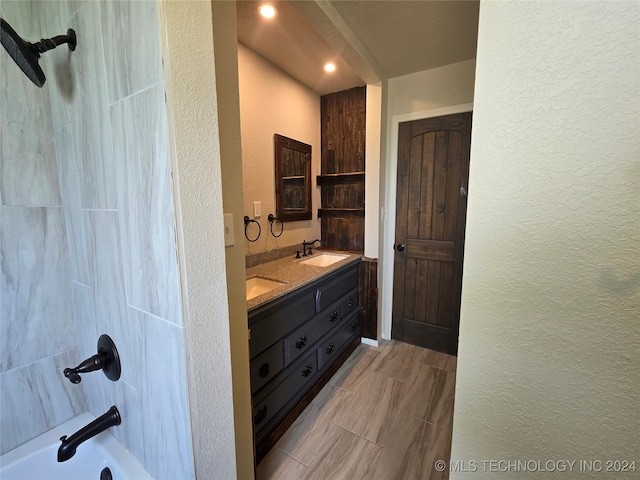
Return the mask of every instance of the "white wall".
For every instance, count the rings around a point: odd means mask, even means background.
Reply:
[[[385,131],[386,137],[383,142],[386,147],[386,159],[380,170],[384,192],[384,212],[382,224],[383,228],[380,237],[380,267],[379,278],[382,284],[381,299],[381,307],[379,311],[379,322],[382,338],[391,339],[392,296],[393,290],[393,267],[394,255],[392,247],[395,241],[396,170],[397,172],[398,126],[401,122],[468,111],[472,111],[475,60],[469,60],[388,80],[386,104]]]
[[[366,123],[365,170],[365,222],[364,255],[370,258],[378,258],[379,250],[380,206],[380,173],[382,122],[382,84],[367,85],[366,96]]]
[[[240,220],[243,216],[243,185],[238,77],[237,26],[235,2],[211,2],[212,10],[216,75],[216,84],[218,108],[219,121],[221,174],[224,212],[233,214],[234,220],[234,246],[225,246],[227,290],[229,306],[229,323],[230,345],[233,391],[233,413],[235,436],[236,469],[237,479],[249,479],[254,477],[253,421],[251,411],[251,401],[249,351],[247,335],[246,280],[245,264],[244,225]],[[205,449],[203,455],[209,457]]]
[[[253,201],[261,201],[262,217],[258,219],[262,227],[262,233],[258,241],[251,243],[242,236],[240,240],[245,242],[247,254],[253,254],[320,238],[320,223],[317,218],[317,210],[320,204],[320,192],[316,186],[316,177],[320,172],[321,159],[320,142],[320,96],[287,75],[246,47],[238,44],[238,60],[241,120],[244,214],[253,218]],[[275,177],[273,137],[275,133],[309,144],[312,148],[312,220],[285,223],[285,230],[281,237],[275,238],[269,233],[268,213],[276,215],[275,200]],[[255,225],[250,225],[248,231],[250,238],[254,239],[257,232]],[[274,232],[278,235],[280,227],[278,222],[274,227]]]
[[[475,59],[465,61],[395,78],[389,79],[389,117],[440,108],[471,102],[473,98]]]
[[[452,460],[640,460],[640,318],[640,160],[640,4],[633,2],[481,2],[459,352],[453,435]],[[638,478],[636,473],[580,473],[578,462],[573,473],[537,474],[535,478]],[[475,474],[451,473],[451,478],[494,478],[496,473],[484,473],[482,463]]]
[[[220,111],[216,67],[214,49],[213,5],[209,2],[159,2],[163,40],[163,54],[170,136],[172,150],[173,190],[176,208],[176,229],[182,293],[182,307],[186,328],[184,348],[187,355],[190,413],[196,478],[237,478],[234,421],[234,386],[232,377],[231,336],[225,258],[221,161],[222,140],[218,123],[221,111],[230,106],[227,101]],[[235,21],[234,15],[227,12],[229,21]],[[232,288],[233,299],[237,298],[237,291]],[[173,478],[191,478],[192,476],[173,476]]]

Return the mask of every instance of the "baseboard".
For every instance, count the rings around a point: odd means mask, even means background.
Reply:
[[[378,341],[378,340],[361,337],[361,343],[364,344],[373,346],[377,347],[379,346]]]

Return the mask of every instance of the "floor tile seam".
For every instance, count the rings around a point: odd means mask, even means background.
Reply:
[[[401,386],[392,384],[389,388],[388,396],[389,394],[389,408],[395,408],[394,403],[401,403],[393,400],[397,398],[398,393],[402,391],[409,383],[396,378],[383,375],[385,378],[385,380],[390,380],[398,382],[402,384]],[[359,390],[356,391],[351,394],[358,397],[355,399],[360,401],[355,403],[360,407],[366,403],[367,405],[371,404],[370,397],[367,393]],[[382,398],[382,394],[387,389],[381,389],[373,400],[378,402]]]
[[[273,447],[291,459],[304,466],[305,468],[306,469],[309,465],[306,464],[300,460],[296,458],[291,454],[287,452],[276,446],[277,447]]]
[[[424,423],[432,423],[430,422],[429,422],[425,419],[406,411],[401,408],[399,408],[398,412],[400,413],[421,421]]]
[[[431,413],[431,411],[434,405],[434,398],[436,390],[436,388],[432,388],[431,393],[428,404],[427,413],[426,411],[427,418],[429,418]],[[442,371],[439,371],[437,376],[436,378],[436,382],[433,387],[435,387]]]
[[[384,446],[380,444],[367,438],[362,435],[352,431],[347,428],[343,426],[338,424],[334,424],[335,426],[364,440],[365,440],[372,445],[380,447],[381,449],[385,447]]]
[[[355,386],[354,385],[354,390],[350,390],[334,383],[331,383],[331,380],[335,377],[333,377],[327,382],[328,384],[338,388],[342,388],[342,389],[352,393],[355,393],[356,389],[359,387],[362,382],[362,377],[369,371],[375,372],[374,371],[376,370],[371,370],[368,365],[363,368],[362,372],[359,372],[356,378],[357,379],[359,379]]]
[[[451,397],[443,395],[439,395],[442,401],[440,407],[445,406],[450,403],[454,403],[451,406],[452,413],[455,406],[455,385],[454,390]],[[435,402],[436,389],[434,387],[433,391],[427,412],[427,418],[431,418],[434,407],[436,407]],[[432,423],[434,422],[429,422]]]
[[[409,383],[409,379],[405,379],[399,378],[396,376],[391,375],[381,372],[376,371],[375,373],[377,373],[386,377],[387,378],[399,381],[405,384]]]
[[[456,373],[455,370],[449,370],[449,369],[433,365],[429,363],[419,360],[417,360],[416,363],[421,363],[419,364],[425,365],[438,370],[441,371],[445,371],[445,372],[454,374]]]
[[[329,381],[327,384],[339,389],[343,391],[348,393],[353,394],[355,393],[355,390],[350,390],[339,385],[334,384]],[[362,382],[358,382],[358,386],[360,383]],[[356,387],[357,389],[357,386]]]
[[[407,382],[408,384],[409,379],[402,379],[392,375],[390,375],[386,373],[375,370],[370,371],[372,372],[385,377],[391,379],[399,381],[406,384]]]
[[[427,424],[434,427],[439,430],[452,430],[452,427],[450,427],[446,425],[440,425],[431,421],[427,420],[423,420],[425,424]]]
[[[326,410],[333,409],[335,410],[334,414],[329,416],[329,425],[340,426],[335,423],[335,418],[339,418],[339,416],[345,412],[349,413],[349,409],[345,407],[339,408],[330,404],[333,402],[329,401],[323,407],[318,409],[316,414],[312,420],[310,428],[305,429],[306,433],[305,437],[324,427],[318,426],[318,422],[321,417],[327,414]],[[334,386],[350,396],[354,395],[353,393],[340,387]],[[285,451],[279,447],[278,448],[294,458],[293,454]],[[304,462],[298,459],[299,461],[307,466]],[[302,442],[306,441],[303,437]]]
[[[336,416],[337,420],[335,421],[332,420],[332,425],[336,426],[356,435],[362,438],[364,438],[373,443],[377,443],[370,440],[363,436],[363,434],[353,431],[349,427],[337,422],[341,421],[340,420],[340,416]],[[400,411],[401,409],[392,405],[389,405],[385,415],[384,414],[385,419],[396,414],[402,414],[407,412]],[[426,421],[417,417],[413,417],[422,421],[426,423]]]

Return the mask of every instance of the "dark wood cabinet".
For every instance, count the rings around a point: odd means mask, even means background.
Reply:
[[[317,176],[316,183],[321,190],[321,205],[317,212],[321,222],[321,240],[324,247],[364,252],[365,176],[366,104],[366,87],[357,87],[349,90],[329,94],[321,97],[321,175]]]
[[[261,459],[279,438],[278,429],[284,432],[283,423],[289,424],[293,422],[292,415],[301,412],[301,401],[308,403],[314,394],[314,388],[319,389],[318,383],[328,379],[327,375],[336,369],[360,335],[358,319],[358,268],[360,263],[360,259],[322,277],[290,294],[259,307],[249,313],[251,386],[253,405],[253,422],[257,461]]]

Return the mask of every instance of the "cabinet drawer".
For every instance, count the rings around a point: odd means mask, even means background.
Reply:
[[[315,316],[315,304],[314,291],[308,290],[289,298],[285,298],[271,305],[264,310],[251,315],[249,325],[251,331],[249,343],[251,358],[253,358],[280,340],[287,334]]]
[[[318,369],[321,370],[331,364],[340,354],[345,344],[357,334],[359,333],[359,327],[357,315],[355,314],[350,317],[345,319],[340,326],[318,346],[317,358],[318,362]]]
[[[250,368],[251,390],[253,394],[260,389],[264,384],[273,378],[284,368],[284,351],[283,342],[279,341],[261,354],[256,357],[251,361]]]
[[[301,327],[286,338],[284,342],[285,360],[285,365],[288,365],[305,352],[315,349],[314,344],[324,336],[331,328],[335,327],[339,320],[340,302],[336,302],[324,312],[317,316],[311,321]]]
[[[294,365],[288,368],[284,379],[280,382],[272,389],[260,396],[254,401],[253,408],[253,421],[256,433],[262,430],[277,413],[308,384],[312,384],[316,379],[318,375],[316,352],[312,350],[305,355]]]
[[[356,267],[350,271],[325,285],[321,286],[316,293],[316,310],[318,313],[325,310],[327,308],[335,301],[339,299],[347,292],[357,288],[358,282],[358,271]]]
[[[357,287],[342,299],[341,304],[341,313],[342,319],[346,317],[354,311],[358,311],[358,292]]]

